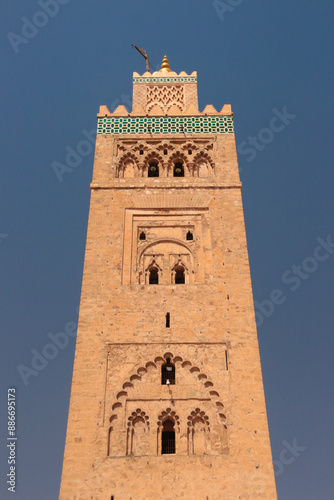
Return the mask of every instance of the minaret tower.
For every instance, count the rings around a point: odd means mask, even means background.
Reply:
[[[102,105],[99,114],[77,341],[60,496],[60,500],[156,500],[276,499],[276,495],[254,311],[231,105],[224,105],[220,112],[210,104],[200,113],[197,98],[197,73],[172,72],[165,55],[160,72],[133,73],[133,108],[131,112],[121,105],[112,113]]]

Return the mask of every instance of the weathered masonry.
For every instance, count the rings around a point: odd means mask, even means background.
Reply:
[[[256,329],[231,107],[227,104],[218,112],[209,104],[201,113],[198,109],[196,71],[190,75],[172,72],[165,56],[160,72],[133,75],[133,111],[120,106],[111,114],[105,105],[100,107],[83,280],[80,313],[60,496],[61,500],[104,500],[191,499],[200,500],[275,499],[276,495]]]

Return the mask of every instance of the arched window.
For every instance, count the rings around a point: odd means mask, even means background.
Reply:
[[[175,385],[175,365],[171,363],[171,362],[170,358],[167,358],[167,364],[166,362],[163,366],[162,364],[161,377],[161,384],[164,385]]]
[[[168,419],[163,422],[161,438],[162,439],[161,444],[161,453],[164,454],[175,454],[175,436],[174,423],[172,420]]]
[[[151,268],[149,272],[149,284],[159,284],[159,280],[158,269],[156,268]]]
[[[146,240],[146,235],[144,231],[143,230],[140,234],[139,239],[142,240]]]
[[[158,163],[154,162],[152,162],[149,164],[148,171],[148,177],[159,177],[159,170]]]
[[[174,177],[184,177],[184,171],[183,164],[179,162],[177,163],[175,163],[173,174]]]
[[[185,272],[183,267],[181,266],[179,266],[175,268],[175,284],[185,284]]]
[[[193,233],[190,231],[188,231],[186,236],[186,240],[189,240],[187,241],[193,240]]]

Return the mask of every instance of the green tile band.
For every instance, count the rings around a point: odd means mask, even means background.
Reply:
[[[133,79],[133,83],[166,83],[181,82],[190,83],[197,82],[197,77],[172,77],[168,78],[150,77],[147,78],[143,77],[134,77]]]
[[[188,133],[189,134],[219,134],[234,133],[233,120],[232,116],[199,116],[195,117],[111,117],[98,119],[97,134],[110,134],[115,135],[142,134],[151,135],[164,134],[168,135]]]

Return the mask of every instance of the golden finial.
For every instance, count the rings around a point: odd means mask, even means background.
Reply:
[[[161,67],[160,72],[167,72],[171,71],[168,60],[166,54],[163,59]]]

